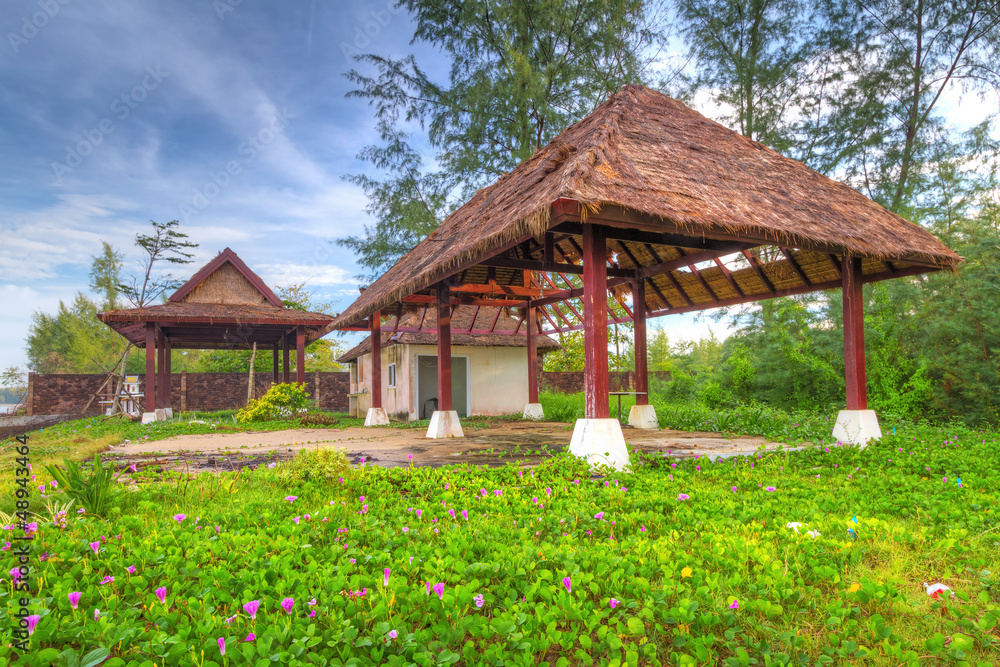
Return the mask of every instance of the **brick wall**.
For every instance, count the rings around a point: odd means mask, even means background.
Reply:
[[[563,393],[578,393],[584,391],[584,372],[553,372],[541,371],[539,375],[539,388],[543,391],[551,391]],[[611,371],[609,377],[610,391],[626,391],[634,389],[634,371],[623,371],[617,372]],[[670,372],[649,372],[649,378],[657,377],[662,380],[670,380]]]
[[[209,411],[242,408],[246,403],[248,378],[246,374],[215,373],[179,373],[171,375],[171,399],[174,410]],[[94,392],[98,391],[106,377],[100,374],[40,374],[30,373],[29,378],[29,393],[26,400],[29,415],[60,414],[75,414],[84,408]],[[318,398],[319,409],[333,411],[348,411],[349,376],[347,372],[305,373],[306,388],[311,397]],[[271,384],[271,373],[255,374],[254,398],[262,396]],[[92,402],[86,414],[91,415],[102,414],[104,409],[97,401],[110,397],[110,390],[106,389],[100,398]],[[140,390],[145,393],[145,375],[139,375]]]

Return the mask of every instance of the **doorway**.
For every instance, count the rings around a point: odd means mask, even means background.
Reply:
[[[416,410],[419,419],[429,418],[436,406],[438,357],[434,355],[417,355],[417,399]],[[469,360],[467,356],[456,356],[451,357],[452,375],[452,406],[461,419],[468,416],[471,399],[470,392]]]

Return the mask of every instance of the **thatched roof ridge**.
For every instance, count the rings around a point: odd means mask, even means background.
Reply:
[[[327,314],[261,305],[256,306],[181,302],[183,303],[169,302],[164,304],[140,308],[106,311],[98,314],[98,319],[105,323],[118,322],[169,321],[182,322],[212,320],[221,324],[226,322],[243,323],[275,322],[316,326],[324,326],[334,318]]]
[[[526,347],[527,343],[524,325],[506,312],[497,313],[498,308],[488,307],[457,306],[453,309],[451,321],[453,332],[451,339],[452,346],[493,347]],[[405,328],[420,328],[420,331],[393,331],[391,325],[386,324],[381,333],[382,348],[397,344],[428,345],[437,345],[436,311],[430,307],[427,312],[409,311],[400,318],[399,326]],[[371,335],[337,359],[339,363],[346,363],[371,352]],[[535,336],[538,352],[546,352],[559,349],[560,345],[548,336],[540,334]],[[494,327],[498,333],[483,334],[454,333],[454,331],[485,330]],[[519,330],[519,335],[509,334],[515,330]]]
[[[552,203],[559,198],[577,199],[593,216],[605,205],[617,205],[649,216],[693,236],[739,235],[802,248],[831,247],[860,256],[900,261],[915,260],[944,268],[954,267],[961,259],[926,231],[883,208],[856,191],[727,128],[660,93],[635,85],[626,87],[598,107],[590,116],[570,126],[523,164],[479,192],[372,285],[331,326],[349,326],[409,295],[424,289],[526,235],[538,236],[548,228]]]

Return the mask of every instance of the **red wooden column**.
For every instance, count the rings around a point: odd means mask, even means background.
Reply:
[[[145,329],[145,353],[146,359],[145,382],[145,398],[146,412],[154,412],[156,408],[156,393],[157,377],[155,372],[156,350],[156,337],[155,324],[147,321]]]
[[[279,343],[275,343],[273,349],[272,378],[272,384],[279,384],[279,374],[280,370],[279,361]]]
[[[282,382],[286,384],[290,382],[290,361],[289,357],[290,353],[290,336],[286,334],[282,337],[283,351],[283,369]]]
[[[452,411],[452,376],[451,353],[451,328],[450,323],[451,309],[449,301],[449,290],[447,284],[440,283],[436,286],[437,328],[438,340],[437,344],[438,358],[438,410],[445,411]]]
[[[381,331],[380,312],[376,312],[371,315],[371,323],[370,327],[371,335],[371,407],[376,408],[382,408],[381,357]]]
[[[305,383],[305,328],[303,324],[296,327],[296,383]]]
[[[866,385],[864,323],[861,263],[861,259],[849,256],[844,257],[842,273],[846,397],[846,410],[867,410],[867,389]]]
[[[583,298],[585,354],[585,418],[590,419],[609,419],[609,393],[607,310],[607,257],[605,229],[589,223],[583,223],[583,273],[584,293]]]
[[[649,401],[648,392],[648,372],[647,349],[645,283],[643,279],[637,275],[632,281],[631,286],[632,290],[634,335],[635,369],[635,389],[637,393],[635,399],[635,405],[648,405]]]
[[[164,335],[163,346],[165,350],[164,380],[163,397],[164,407],[172,409],[171,371],[172,359],[172,348],[169,340]]]
[[[526,309],[527,339],[528,371],[528,404],[538,404],[537,346],[537,322],[536,309],[529,300]]]
[[[158,346],[157,349],[157,401],[156,408],[166,408],[165,394],[166,395],[164,370],[166,366],[166,348],[165,339],[160,331],[157,335]]]

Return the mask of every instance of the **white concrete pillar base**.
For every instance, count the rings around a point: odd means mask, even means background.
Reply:
[[[385,409],[381,407],[370,407],[367,413],[364,426],[386,426],[390,423]]]
[[[153,412],[142,412],[141,424],[145,425],[159,420],[157,414],[154,410]]]
[[[173,413],[172,408],[164,408],[165,419],[168,420],[173,418]]]
[[[865,446],[869,440],[879,440],[883,436],[874,410],[841,410],[838,414],[832,436],[840,442]]]
[[[630,459],[619,421],[612,418],[603,419],[577,419],[569,448],[570,453],[586,460],[591,466],[604,465],[620,471],[630,467]]]
[[[658,421],[654,405],[633,405],[630,410],[628,423],[632,428],[658,430],[659,428]]]
[[[437,410],[432,415],[426,436],[428,438],[433,438],[464,437],[464,433],[456,410]]]
[[[544,418],[544,412],[540,403],[530,403],[525,406],[522,418],[526,420],[540,420]]]

